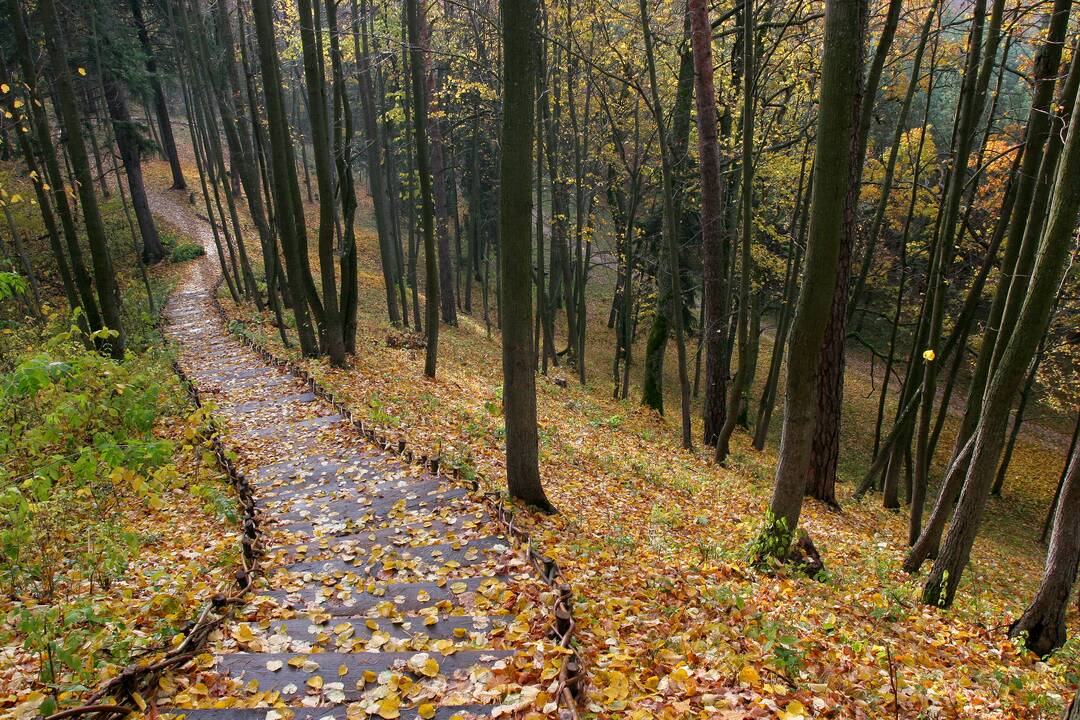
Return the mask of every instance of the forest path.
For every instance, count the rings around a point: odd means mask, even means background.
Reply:
[[[544,614],[535,601],[544,586],[506,539],[485,505],[460,484],[410,465],[370,443],[328,403],[315,396],[299,377],[267,361],[232,335],[219,316],[212,297],[220,277],[208,225],[177,193],[160,193],[152,198],[154,211],[204,242],[208,255],[192,263],[183,285],[166,305],[167,333],[178,349],[180,364],[221,425],[223,443],[254,488],[263,554],[254,590],[231,622],[212,636],[209,652],[163,684],[157,703],[167,712],[183,712],[189,720],[311,720],[355,718],[465,718],[488,716],[514,682],[505,677],[535,652],[535,619]]]

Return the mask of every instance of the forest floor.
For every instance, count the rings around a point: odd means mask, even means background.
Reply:
[[[158,654],[215,595],[234,584],[233,572],[239,567],[237,514],[231,487],[203,446],[207,418],[190,403],[147,305],[142,282],[130,271],[137,266],[116,195],[102,208],[125,287],[125,321],[131,353],[119,364],[79,344],[67,318],[48,309],[41,323],[6,323],[1,336],[4,368],[0,381],[0,590],[0,717],[28,718],[78,704],[95,688],[137,659]],[[151,284],[158,309],[178,282],[181,266],[165,262],[151,273]],[[38,242],[37,210],[24,202],[12,208],[20,229]],[[46,299],[60,293],[47,276],[42,287]]]
[[[907,526],[903,514],[882,510],[875,498],[852,502],[851,487],[868,461],[876,402],[871,379],[863,372],[848,373],[842,452],[841,514],[808,502],[802,524],[818,541],[828,572],[820,581],[783,569],[764,573],[746,564],[745,549],[758,527],[771,490],[776,447],[755,453],[744,434],[737,435],[729,467],[718,468],[705,450],[682,451],[675,421],[640,408],[635,392],[627,402],[610,399],[610,331],[605,328],[611,281],[598,273],[590,289],[589,382],[582,387],[565,368],[538,379],[542,474],[548,495],[561,512],[553,516],[528,516],[529,533],[565,570],[575,589],[579,642],[588,673],[586,707],[590,716],[635,718],[858,717],[1055,718],[1080,678],[1080,641],[1074,639],[1048,662],[1039,661],[1007,639],[1004,630],[1032,596],[1043,563],[1036,536],[1064,455],[1057,433],[1045,444],[1032,432],[1022,436],[1003,501],[995,501],[954,608],[946,611],[922,606],[918,599],[920,581],[901,572]],[[375,236],[368,221],[360,227],[360,311],[357,354],[348,369],[336,370],[281,346],[276,330],[250,307],[225,306],[260,342],[300,363],[369,422],[403,438],[418,452],[434,453],[494,491],[503,488],[498,334],[489,335],[481,312],[460,316],[459,327],[441,329],[438,379],[423,378],[422,354],[411,335],[388,325]],[[193,208],[174,231],[197,236],[201,221]],[[147,176],[156,188],[168,185],[160,163]],[[1073,636],[1080,628],[1075,609],[1068,620]],[[941,446],[948,447],[954,418],[947,425]]]

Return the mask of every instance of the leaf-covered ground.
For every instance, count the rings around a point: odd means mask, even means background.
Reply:
[[[94,688],[137,659],[159,653],[211,598],[231,583],[237,560],[236,513],[231,488],[203,449],[204,414],[193,408],[171,366],[171,355],[162,345],[137,283],[124,300],[132,324],[133,350],[122,363],[115,363],[78,343],[65,318],[55,315],[39,326],[6,322],[1,342],[5,369],[0,375],[0,600],[0,716],[30,717],[79,704]],[[153,285],[161,301],[175,281],[176,268],[167,264],[154,272]],[[116,257],[126,263],[126,240],[114,235]],[[117,225],[116,208],[106,207],[106,222]]]
[[[855,504],[848,497],[872,437],[871,379],[856,359],[849,374],[843,452],[842,515],[808,503],[803,522],[821,548],[829,575],[823,583],[786,572],[763,573],[748,567],[743,554],[767,503],[775,459],[772,448],[759,455],[738,435],[729,469],[715,467],[706,451],[682,452],[676,426],[630,402],[611,401],[604,287],[611,279],[598,276],[593,285],[598,298],[590,317],[590,384],[581,388],[565,370],[538,381],[542,469],[546,490],[561,512],[553,517],[532,517],[532,535],[566,568],[578,598],[579,637],[589,673],[587,711],[598,717],[891,717],[899,705],[899,717],[1054,717],[1078,681],[1080,648],[1075,638],[1049,662],[1038,661],[1006,639],[1004,630],[1034,592],[1043,558],[1033,539],[1062,460],[1062,449],[1025,435],[1017,451],[1022,474],[1010,479],[1004,502],[996,502],[953,611],[939,611],[918,604],[918,581],[901,573],[906,518],[878,508],[874,497]],[[502,488],[499,338],[488,337],[481,313],[462,317],[460,327],[441,329],[438,380],[422,377],[422,352],[385,322],[376,244],[370,229],[362,233],[361,308],[357,358],[347,371],[308,361],[311,371],[379,426],[401,432],[413,447],[436,452],[495,489]],[[274,330],[248,308],[233,309],[252,333],[284,355]],[[1073,634],[1079,629],[1075,611],[1068,618]]]

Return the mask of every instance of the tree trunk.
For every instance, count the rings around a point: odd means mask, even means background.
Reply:
[[[706,0],[689,0],[688,4],[691,21],[695,78],[696,115],[699,143],[699,167],[701,187],[701,231],[702,237],[704,322],[701,330],[704,338],[705,361],[704,406],[703,413],[705,446],[714,446],[724,422],[727,374],[723,358],[726,351],[726,317],[722,317],[722,300],[726,292],[724,272],[727,249],[723,215],[724,203],[719,154],[716,97],[712,56],[712,33]]]
[[[1074,102],[1069,129],[1054,185],[1056,189],[1033,274],[1028,283],[1028,291],[1016,320],[1015,329],[1003,353],[987,389],[983,411],[974,436],[975,442],[962,493],[941,552],[925,584],[922,599],[928,604],[946,606],[950,605],[969,558],[971,549],[984,512],[1001,448],[1010,410],[1023,376],[1047,327],[1052,307],[1065,271],[1077,215],[1080,210],[1080,102]]]
[[[500,235],[504,241],[500,258],[503,284],[502,348],[507,484],[510,495],[549,512],[554,510],[543,490],[539,476],[532,307],[532,174],[535,83],[535,33],[538,9],[536,0],[500,0],[503,25],[503,91],[500,172]]]
[[[932,26],[937,13],[938,0],[933,0],[923,24],[913,59],[908,84],[897,119],[885,166],[881,187],[881,195],[876,206],[868,233],[858,275],[851,292],[847,313],[849,322],[855,313],[873,263],[876,246],[884,221],[885,214],[892,189],[894,175],[901,142],[907,127],[907,119],[922,71],[922,61]],[[900,3],[896,2],[889,5],[890,17],[895,4],[899,10]],[[895,23],[887,23],[886,27],[892,27],[895,31]]]
[[[738,421],[743,393],[752,380],[750,337],[751,305],[751,288],[753,273],[753,262],[751,253],[753,226],[753,181],[754,93],[756,69],[754,57],[755,30],[753,0],[743,0],[741,37],[742,47],[743,108],[742,113],[741,224],[739,300],[737,327],[739,357],[737,369],[728,397],[724,423],[716,440],[716,463],[723,464],[729,453],[730,438]]]
[[[441,118],[430,119],[430,114],[441,87],[442,68],[432,66],[430,46],[431,28],[421,8],[417,15],[420,26],[420,48],[424,71],[427,79],[427,94],[417,97],[418,108],[422,97],[425,104],[424,112],[428,117],[428,149],[435,220],[436,241],[439,277],[439,298],[442,321],[448,325],[457,325],[454,276],[450,239],[447,180],[448,176],[444,155],[446,151]]]
[[[330,130],[327,116],[328,98],[326,92],[326,81],[320,37],[320,10],[309,0],[296,0],[300,18],[300,33],[305,81],[308,96],[307,103],[319,198],[318,252],[320,277],[322,288],[320,334],[324,352],[328,354],[332,365],[344,366],[346,351],[337,293],[337,281],[335,263],[334,233],[336,213],[333,171],[330,142]]]
[[[1064,466],[1059,477],[1054,496],[1045,518],[1040,536],[1040,542],[1045,543],[1052,526],[1066,478],[1068,474],[1068,470],[1073,458],[1077,451],[1078,440],[1080,440],[1080,413],[1078,413],[1074,428],[1066,455]]]
[[[153,95],[154,112],[157,118],[162,149],[169,163],[173,182],[170,189],[183,190],[187,188],[180,164],[167,103],[158,72],[156,60],[147,30],[142,10],[142,0],[130,0],[129,4],[133,15],[139,41],[145,56],[145,63]]]
[[[1047,39],[1039,46],[1034,61],[1035,84],[1026,126],[1023,156],[1016,187],[1016,196],[1004,244],[1005,248],[1001,263],[1002,278],[1012,278],[1021,265],[1020,256],[1031,207],[1035,199],[1038,178],[1048,138],[1052,138],[1050,106],[1059,72],[1070,7],[1070,0],[1056,0],[1047,20]],[[1011,283],[1002,280],[995,294],[985,325],[979,353],[968,389],[967,404],[954,445],[954,457],[972,434],[980,416],[985,388],[992,371],[994,350],[1003,327],[1002,322]]]
[[[158,263],[165,258],[165,250],[162,244],[150,209],[144,185],[141,165],[140,140],[131,115],[126,91],[121,82],[110,76],[102,79],[106,102],[113,127],[115,140],[123,163],[132,202],[142,241],[142,261],[149,265]]]
[[[768,373],[760,400],[753,441],[753,447],[759,451],[764,449],[775,404],[782,363],[791,325],[793,309],[799,292],[798,279],[801,273],[804,246],[807,227],[807,218],[812,188],[812,176],[807,180],[807,163],[810,144],[808,139],[804,153],[792,226],[793,236],[785,270],[785,280]],[[806,182],[806,192],[802,189]]]
[[[418,0],[406,0],[405,5],[409,43],[409,67],[412,83],[415,156],[421,199],[421,215],[424,244],[426,275],[425,285],[427,336],[425,363],[425,374],[429,377],[435,377],[439,326],[439,275],[435,244],[434,213],[430,170],[428,140],[428,107],[424,77],[424,52],[421,40]]]
[[[386,169],[371,78],[372,74],[366,27],[360,27],[362,21],[356,0],[352,0],[353,21],[352,26],[353,51],[359,65],[356,72],[364,134],[364,143],[372,201],[378,238],[388,314],[391,324],[398,325],[403,321],[395,295],[396,273],[396,257],[395,246],[398,242],[393,230],[393,224],[389,195],[384,181]]]
[[[301,349],[305,356],[312,357],[318,355],[318,344],[312,327],[307,305],[306,231],[304,227],[303,210],[299,202],[299,188],[296,178],[295,157],[285,107],[283,87],[273,27],[274,20],[273,9],[268,0],[251,0],[263,80],[272,170],[270,174],[273,185],[274,216],[285,259],[287,282]]]
[[[899,2],[892,0],[890,4],[885,26],[864,84],[861,69],[858,75],[854,101],[859,107],[852,130],[853,154],[844,217],[836,283],[833,294],[833,302],[822,348],[817,390],[817,417],[805,493],[832,508],[839,508],[835,490],[838,463],[843,401],[848,297],[853,251],[858,228],[858,211],[869,125],[878,84],[898,20]],[[867,25],[868,7],[864,4],[860,21],[859,35],[864,36]],[[857,61],[861,68],[864,61],[864,45],[861,40],[857,46]]]
[[[862,0],[828,0],[826,6],[825,38],[821,73],[820,110],[817,124],[813,187],[804,275],[791,332],[783,429],[773,496],[759,544],[759,554],[784,558],[800,517],[816,423],[818,380],[821,361],[820,349],[829,323],[835,288],[850,187],[857,155],[857,136],[855,130],[859,112],[862,33],[865,5]]]
[[[957,461],[969,443],[981,414],[985,390],[992,365],[993,346],[1000,336],[998,331],[1005,307],[1005,299],[1009,291],[1008,283],[1002,282],[997,291],[986,322],[982,344],[968,392],[967,404],[950,463],[931,517],[917,539],[903,567],[909,572],[916,572],[928,557],[935,555],[947,520],[964,481],[966,464]],[[1026,225],[1018,216],[1031,211],[1036,178],[1044,171],[1042,165],[1056,166],[1062,145],[1062,136],[1080,81],[1080,56],[1075,56],[1058,104],[1063,112],[1052,117],[1061,131],[1050,133],[1051,119],[1048,99],[1043,112],[1030,114],[1024,153],[1019,176],[1013,217],[1010,221],[1010,238],[1007,242],[1002,261],[1002,277],[1010,277],[1017,267],[1024,230],[1021,226],[1018,240],[1012,228],[1015,224]],[[1054,59],[1055,38],[1063,38],[1064,28],[1060,14],[1050,17],[1050,31],[1046,42],[1041,46],[1036,59],[1036,75],[1039,79],[1032,102],[1037,106],[1042,100],[1042,88],[1049,82],[1051,95],[1060,59],[1060,51]],[[1040,161],[1028,177],[1029,152],[1036,154]],[[1037,138],[1042,133],[1043,143]],[[1045,150],[1043,144],[1049,135]],[[1031,188],[1024,189],[1030,181]],[[1045,131],[1039,128],[1045,123]]]
[[[682,286],[681,275],[673,279],[667,269],[673,267],[681,274],[683,267],[681,251],[684,184],[694,86],[694,64],[688,41],[680,59],[675,100],[670,116],[670,126],[661,121],[663,113],[657,116],[657,109],[650,106],[650,112],[661,119],[657,124],[667,134],[658,138],[662,144],[668,145],[668,153],[675,238],[674,243],[663,241],[657,264],[656,311],[650,328],[645,352],[642,403],[663,414],[663,368],[670,332],[676,325],[675,313],[681,314],[677,324],[682,325],[685,311],[685,299],[678,290]],[[689,42],[691,31],[689,14],[684,12],[684,36]],[[666,255],[674,250],[674,263]],[[662,216],[662,225],[666,225],[666,217]]]
[[[95,281],[97,286],[97,297],[105,327],[116,334],[104,343],[113,357],[119,359],[124,358],[125,334],[122,326],[120,293],[111,259],[103,221],[93,188],[93,179],[83,139],[81,120],[70,74],[65,43],[53,0],[40,0],[39,5],[55,90],[73,173],[77,182],[88,243],[90,247]]]
[[[648,68],[652,113],[659,129],[658,134],[662,163],[664,211],[666,247],[671,278],[672,316],[677,350],[681,405],[682,444],[684,449],[692,449],[690,406],[690,388],[688,375],[682,311],[683,299],[680,276],[678,220],[674,191],[671,146],[667,139],[659,93],[654,59],[652,33],[649,25],[647,0],[639,0],[639,9],[643,34],[645,42],[646,62]]]
[[[1025,644],[1028,649],[1040,656],[1045,656],[1063,645],[1067,637],[1066,614],[1080,559],[1080,454],[1074,454],[1069,466],[1061,493],[1043,575],[1034,599],[1020,618],[1010,626],[1009,634],[1012,638],[1026,632]]]

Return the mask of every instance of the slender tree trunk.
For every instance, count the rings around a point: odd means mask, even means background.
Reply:
[[[312,327],[307,305],[306,233],[303,220],[303,209],[300,203],[292,141],[286,115],[283,87],[273,27],[274,20],[272,4],[267,0],[252,0],[252,10],[255,24],[260,63],[262,71],[272,169],[270,174],[273,184],[274,216],[282,246],[287,274],[287,283],[301,349],[305,356],[312,357],[318,355],[318,344]]]
[[[87,239],[90,247],[98,300],[104,325],[116,334],[106,342],[111,355],[118,359],[124,358],[125,334],[122,326],[120,293],[110,255],[103,221],[93,187],[93,179],[85,147],[77,103],[70,74],[65,43],[53,0],[40,0],[39,5],[57,101],[66,138],[67,147],[81,202]]]
[[[300,33],[305,81],[308,95],[307,103],[319,198],[318,252],[320,277],[322,286],[320,335],[323,348],[334,366],[344,366],[346,351],[341,314],[339,306],[335,262],[334,234],[336,211],[329,122],[327,116],[328,100],[320,37],[320,10],[309,0],[296,0],[300,18]]]
[[[743,392],[752,380],[750,336],[753,263],[751,252],[753,227],[753,163],[755,60],[754,52],[755,30],[753,0],[743,0],[742,19],[743,105],[742,118],[741,221],[739,301],[737,326],[739,361],[727,402],[724,423],[716,440],[715,460],[720,464],[724,463],[729,453],[730,438],[738,421]]]
[[[1001,498],[1002,493],[1016,443],[1025,418],[1025,413],[1031,396],[1034,390],[1034,386],[1039,367],[1043,359],[1045,351],[1046,336],[1045,335],[1032,362],[1020,393],[1020,397],[1014,412],[1012,427],[1008,437],[1001,461],[999,464],[990,496]]]
[[[169,164],[173,182],[170,189],[183,190],[187,188],[180,164],[167,103],[159,75],[156,60],[147,30],[142,10],[142,0],[128,0],[131,9],[139,41],[145,57],[145,64],[153,94],[154,111],[157,118],[160,135],[161,147]]]
[[[353,52],[358,61],[357,80],[364,133],[364,143],[367,162],[370,191],[375,218],[386,297],[388,315],[392,325],[399,325],[402,320],[395,294],[396,276],[396,258],[395,245],[399,242],[394,235],[389,195],[384,181],[386,170],[382,148],[381,131],[379,127],[371,78],[372,72],[366,27],[361,28],[362,19],[356,1],[352,0],[353,21],[352,26]]]
[[[142,241],[142,261],[150,265],[159,262],[165,257],[165,250],[161,242],[149,205],[144,185],[141,164],[140,141],[130,111],[126,90],[118,80],[108,77],[102,80],[109,113],[113,126],[115,139],[124,167],[132,202]]]
[[[658,135],[661,153],[662,165],[666,246],[671,277],[672,315],[677,350],[681,405],[682,444],[684,449],[692,450],[690,393],[683,323],[681,279],[679,269],[679,224],[675,204],[671,149],[667,136],[659,94],[653,50],[653,36],[649,25],[647,0],[639,0],[639,9],[646,54],[646,62],[648,69],[652,113],[659,129]]]
[[[1074,102],[1069,129],[1054,185],[1057,189],[1052,202],[1034,271],[1028,283],[1029,288],[1016,321],[1015,327],[987,388],[983,411],[974,436],[975,442],[963,489],[941,552],[924,586],[923,599],[927,604],[947,606],[951,604],[969,558],[972,546],[983,515],[999,457],[1010,410],[1023,376],[1047,327],[1053,303],[1066,268],[1077,215],[1080,210],[1080,102]]]
[[[987,382],[992,365],[992,346],[1000,337],[999,330],[1005,308],[1005,299],[1009,290],[1008,283],[1002,283],[998,288],[985,325],[982,344],[968,392],[968,401],[958,434],[949,471],[944,478],[933,512],[904,563],[905,571],[916,572],[926,559],[937,554],[939,543],[950,513],[963,485],[968,462],[957,462],[968,446],[981,415]],[[1062,146],[1062,134],[1080,83],[1080,58],[1075,56],[1065,83],[1059,105],[1063,112],[1053,117],[1060,131],[1050,133],[1049,100],[1041,114],[1030,114],[1023,160],[1021,165],[1010,231],[1002,261],[1003,278],[1011,276],[1018,266],[1024,231],[1014,234],[1013,226],[1026,224],[1018,217],[1046,205],[1032,202],[1036,178],[1044,172],[1043,165],[1056,167]],[[1055,60],[1053,43],[1063,38],[1063,19],[1056,12],[1051,18],[1047,41],[1041,46],[1036,58],[1036,73],[1037,81],[1033,102],[1036,107],[1041,103],[1044,83],[1049,82],[1051,95],[1060,59],[1060,46]],[[1034,169],[1030,168],[1028,152],[1037,154],[1039,162]],[[1045,148],[1038,138],[1041,133],[1044,142],[1049,137]],[[1044,122],[1046,129],[1044,134],[1040,127]],[[1049,193],[1049,185],[1044,185],[1044,191]],[[1024,190],[1029,181],[1032,187]],[[1030,169],[1031,177],[1024,174]]]
[[[405,0],[409,45],[409,68],[411,77],[414,121],[414,138],[417,174],[419,179],[426,273],[425,285],[427,336],[425,364],[425,375],[435,378],[439,327],[439,279],[435,242],[434,215],[429,158],[427,103],[424,76],[424,52],[421,40],[418,0]]]
[[[1034,61],[1035,84],[1025,132],[1025,142],[1012,213],[1004,243],[1005,248],[1001,263],[1001,277],[1011,279],[1026,266],[1030,272],[1030,263],[1021,258],[1025,234],[1033,202],[1047,202],[1036,199],[1037,191],[1042,195],[1049,191],[1045,184],[1040,187],[1037,183],[1048,138],[1053,146],[1050,106],[1058,76],[1070,8],[1069,0],[1056,0],[1048,15],[1046,40],[1039,46]],[[972,434],[981,413],[984,392],[994,364],[994,352],[1000,336],[1008,337],[1003,321],[1011,282],[999,283],[985,324],[980,350],[968,389],[967,405],[954,445],[954,458]],[[1030,241],[1027,249],[1029,254],[1035,252]],[[937,539],[932,539],[931,545],[936,547]],[[1065,107],[1071,106],[1071,102],[1064,102]],[[940,538],[940,527],[935,534]]]
[[[759,451],[764,449],[775,404],[782,363],[791,325],[793,311],[799,292],[798,279],[801,273],[809,204],[812,190],[812,170],[810,180],[806,179],[810,142],[807,141],[800,173],[799,189],[796,195],[796,206],[792,224],[793,237],[786,265],[784,287],[767,377],[760,401],[753,441],[753,447]],[[805,181],[806,193],[802,190]]]
[[[848,322],[852,319],[862,295],[872,266],[879,236],[883,227],[885,215],[892,190],[894,176],[901,143],[907,128],[907,120],[914,96],[920,84],[919,79],[922,73],[922,61],[934,20],[937,15],[938,0],[933,0],[923,24],[912,62],[908,84],[898,115],[884,170],[881,186],[881,194],[874,211],[856,281],[851,291],[848,309]],[[900,3],[896,2],[889,5],[890,19],[894,4],[898,12]],[[895,30],[895,21],[887,22],[886,28],[891,27]],[[879,52],[882,47],[879,42]]]
[[[417,98],[418,115],[421,98],[425,104],[424,113],[427,117],[429,159],[435,220],[436,243],[439,277],[439,297],[442,321],[449,325],[457,325],[453,261],[450,242],[447,180],[448,176],[444,154],[446,150],[442,122],[438,117],[431,119],[430,114],[441,88],[442,68],[432,67],[430,45],[431,28],[421,7],[417,15],[420,26],[420,50],[427,82],[427,93]]]
[[[727,372],[723,359],[727,344],[727,319],[723,315],[722,300],[726,292],[724,271],[727,249],[724,221],[724,186],[721,180],[718,134],[716,96],[712,55],[712,33],[706,0],[688,0],[692,30],[697,128],[699,143],[699,167],[701,187],[701,232],[702,236],[704,321],[702,327],[705,357],[704,406],[703,413],[705,446],[714,446],[724,424]]]

